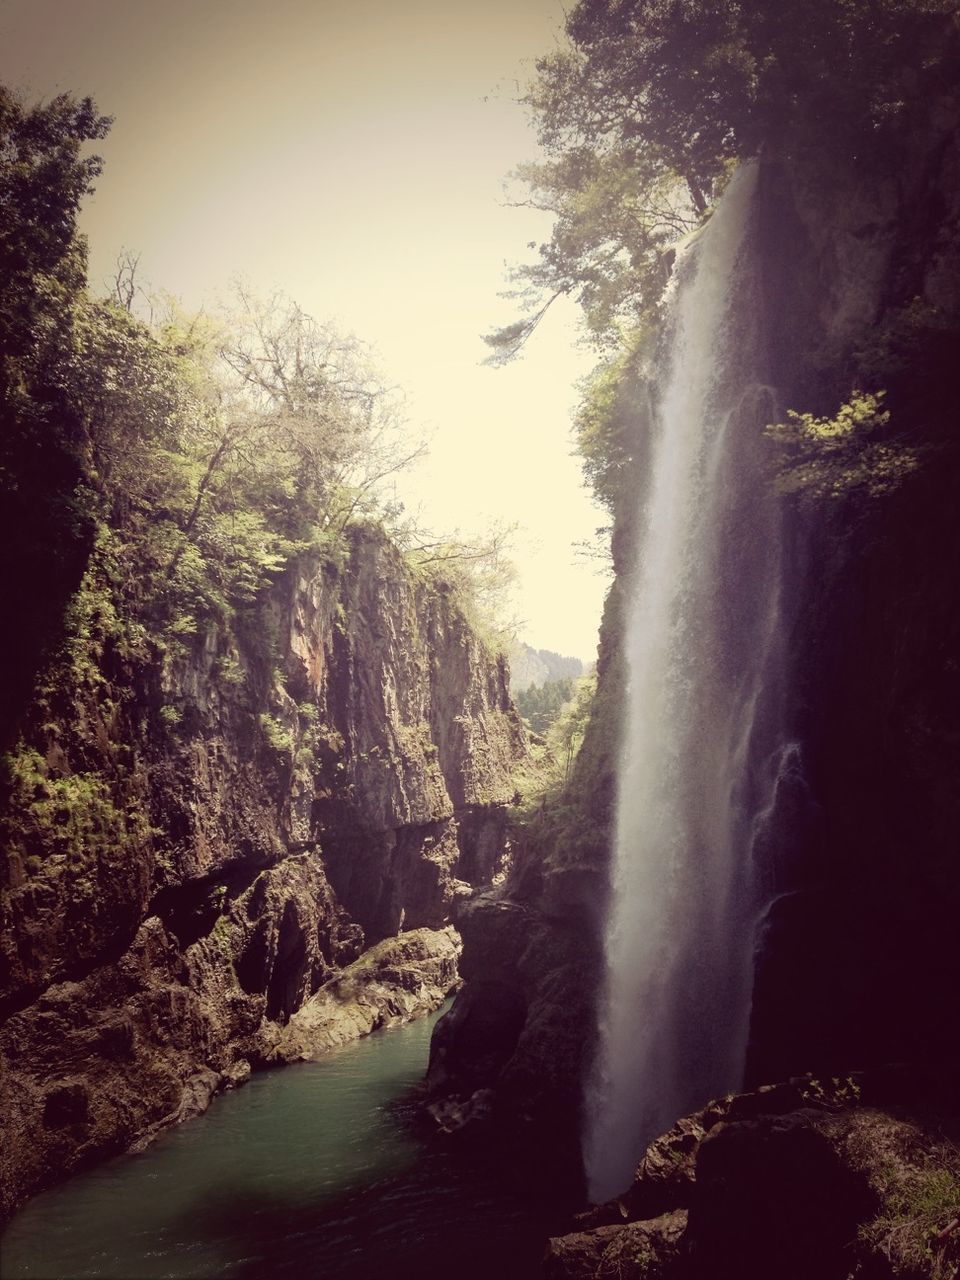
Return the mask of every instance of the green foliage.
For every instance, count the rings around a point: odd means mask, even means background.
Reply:
[[[232,689],[242,688],[246,681],[246,675],[242,665],[234,654],[229,654],[218,659],[215,669],[215,679],[221,687]]]
[[[62,95],[41,106],[28,107],[0,86],[0,588],[6,601],[17,601],[17,624],[0,631],[0,740],[11,741],[13,725],[46,648],[59,623],[65,599],[73,590],[81,573],[91,529],[88,507],[74,497],[81,474],[83,434],[69,390],[69,365],[77,302],[84,287],[85,249],[74,231],[79,204],[100,171],[99,159],[83,154],[88,143],[103,137],[109,122],[97,114],[92,102]]]
[[[75,226],[81,200],[91,189],[102,168],[98,157],[81,155],[85,143],[105,137],[110,121],[98,115],[92,100],[63,94],[40,106],[28,107],[0,85],[0,208],[4,212],[0,229],[0,349],[2,353],[0,395],[5,396],[25,371],[21,359],[30,364],[31,347],[35,347],[39,327],[50,324],[81,282],[82,256],[75,254]]]
[[[226,962],[231,976],[235,978],[234,959],[233,953],[234,945],[235,929],[227,915],[219,915],[216,920],[209,935],[210,940],[221,956]],[[225,903],[225,892],[224,888],[221,906]]]
[[[515,635],[518,624],[509,614],[510,597],[516,581],[516,569],[509,557],[509,549],[515,526],[495,525],[485,537],[467,540],[456,537],[436,539],[420,530],[400,528],[397,532],[397,539],[404,552],[407,564],[416,576],[450,598],[466,619],[471,628],[493,652],[500,652]]]
[[[615,343],[620,331],[652,316],[662,291],[666,248],[707,215],[734,162],[757,152],[763,144],[806,146],[866,167],[891,149],[896,125],[916,99],[919,72],[935,92],[949,82],[950,0],[816,0],[785,6],[773,0],[580,0],[566,18],[567,43],[536,62],[536,77],[522,99],[532,111],[546,160],[517,171],[529,194],[522,202],[555,214],[552,238],[539,247],[537,260],[513,272],[514,294],[522,302],[522,318],[488,337],[496,362],[514,356],[558,296],[577,297],[595,338]]]
[[[272,749],[279,754],[285,756],[293,755],[294,741],[290,728],[281,721],[268,713],[261,713],[259,717],[259,723],[266,739]]]
[[[615,513],[624,492],[626,481],[636,461],[648,423],[644,408],[650,404],[643,372],[652,338],[648,330],[636,330],[625,342],[623,350],[615,357],[601,364],[583,383],[580,403],[574,421],[575,436],[585,475],[596,497],[611,513]]]
[[[644,185],[634,165],[620,154],[600,155],[583,146],[552,161],[521,166],[512,177],[528,186],[530,198],[514,202],[554,212],[556,219],[551,240],[539,246],[537,261],[511,271],[512,288],[504,295],[520,303],[521,319],[484,338],[493,351],[489,362],[500,365],[516,355],[556,299],[566,295],[578,298],[591,338],[602,347],[616,347],[625,326],[632,326],[655,309],[668,276],[670,259],[666,252],[669,245],[695,224],[677,194],[676,185],[651,174]]]
[[[33,689],[40,669],[53,726],[69,702],[88,711],[105,738],[116,730],[112,665],[127,663],[155,676],[164,661],[168,672],[216,633],[265,634],[260,610],[271,587],[301,553],[312,548],[333,568],[343,569],[349,553],[348,526],[371,520],[395,532],[428,588],[448,594],[473,617],[486,619],[508,589],[512,571],[502,553],[505,530],[476,545],[430,538],[399,521],[400,509],[389,493],[389,478],[421,454],[425,445],[407,430],[402,398],[380,378],[364,343],[312,318],[281,294],[263,300],[240,284],[231,309],[213,317],[186,314],[173,300],[153,299],[157,322],[145,326],[125,306],[136,291],[133,257],[120,266],[115,301],[90,298],[85,289],[83,245],[74,228],[79,203],[100,169],[82,148],[107,130],[90,101],[63,97],[31,110],[0,90],[0,363],[0,512],[9,525],[0,531],[0,567],[7,599],[17,599],[21,625],[6,630],[5,642],[20,652],[6,664],[0,730],[12,731],[24,716],[22,691]],[[228,656],[219,660],[214,674],[223,689],[241,689],[246,673]],[[272,748],[288,751],[287,732],[271,723],[263,731]],[[157,707],[161,723],[174,728],[180,705]]]
[[[555,685],[569,688],[569,696],[558,709],[551,711],[544,741],[540,744],[533,743],[529,760],[523,763],[516,777],[516,787],[523,801],[518,815],[521,820],[528,820],[536,813],[561,802],[571,782],[574,760],[584,741],[591,715],[597,688],[596,673],[573,680],[557,681]]]
[[[69,862],[88,864],[95,860],[98,850],[108,851],[122,844],[137,845],[153,833],[142,806],[136,798],[123,803],[119,800],[116,781],[97,771],[57,776],[52,775],[43,757],[33,748],[20,744],[19,748],[0,759],[0,785],[6,798],[3,826],[7,848],[27,850],[36,858],[41,851],[45,858],[63,854]]]
[[[954,1145],[943,1142],[906,1156],[899,1152],[873,1180],[881,1197],[881,1211],[858,1230],[858,1244],[872,1254],[882,1256],[891,1276],[904,1278],[921,1275],[933,1280],[954,1280],[960,1260],[960,1240],[955,1231],[946,1231],[960,1214],[960,1167]]]
[[[857,1105],[861,1096],[861,1086],[854,1077],[833,1077],[825,1081],[814,1078],[810,1078],[803,1087],[801,1092],[804,1099],[828,1109],[838,1110]]]
[[[564,778],[568,777],[573,759],[583,742],[597,690],[597,678],[594,672],[577,680],[571,697],[551,725],[547,735],[547,743],[556,756],[563,760]]]
[[[573,678],[564,678],[556,680],[549,680],[539,685],[532,685],[514,694],[514,702],[519,713],[533,732],[541,736],[545,734],[566,705],[573,698],[577,681]]]
[[[394,729],[397,752],[397,759],[401,762],[406,759],[421,759],[428,771],[439,769],[437,747],[433,741],[431,727],[425,720],[414,724],[396,724]],[[374,747],[370,755],[375,758],[383,754]]]
[[[664,1272],[662,1260],[643,1237],[630,1231],[623,1231],[615,1235],[604,1249],[601,1260],[595,1272],[595,1280],[640,1280],[653,1280]]]
[[[919,464],[919,451],[889,434],[890,412],[883,407],[885,391],[874,393],[858,393],[841,406],[834,418],[820,418],[808,413],[788,412],[787,421],[769,426],[766,433],[781,447],[783,458],[777,481],[780,492],[799,494],[808,499],[838,498],[858,492],[875,499],[893,492]]]
[[[282,476],[282,491],[292,510],[306,509],[315,528],[341,532],[350,522],[375,517],[392,521],[400,510],[386,495],[383,482],[424,454],[426,444],[408,434],[402,397],[378,377],[368,348],[355,337],[341,334],[331,323],[318,323],[291,300],[278,294],[264,301],[243,284],[236,287],[236,306],[227,319],[218,350],[222,363],[230,373],[226,386],[235,403],[247,411],[247,425],[240,431],[249,462],[253,440],[260,451],[266,446]]]

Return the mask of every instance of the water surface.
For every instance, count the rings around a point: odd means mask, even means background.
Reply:
[[[11,1223],[0,1247],[3,1280],[25,1277],[64,1280],[102,1277],[106,1280],[200,1280],[204,1278],[354,1280],[383,1276],[536,1277],[548,1227],[543,1213],[497,1164],[478,1165],[476,1159],[420,1136],[413,1125],[411,1092],[425,1071],[434,1015],[343,1047],[320,1060],[258,1075],[244,1088],[217,1100],[205,1116],[167,1133],[144,1153],[113,1160],[33,1200]]]

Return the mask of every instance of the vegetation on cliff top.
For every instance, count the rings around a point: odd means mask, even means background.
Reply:
[[[137,744],[189,738],[188,709],[163,693],[214,634],[221,650],[211,668],[212,694],[286,698],[276,673],[275,620],[269,612],[270,587],[307,552],[338,575],[351,555],[351,530],[370,525],[394,541],[423,590],[444,596],[497,647],[501,638],[490,619],[511,576],[505,528],[471,544],[427,534],[408,520],[390,492],[389,479],[424,450],[407,428],[401,395],[382,381],[363,342],[315,320],[284,295],[261,298],[239,283],[229,312],[188,314],[171,298],[153,298],[149,325],[130,311],[138,292],[133,258],[119,261],[112,298],[97,298],[86,289],[85,244],[75,227],[79,208],[101,169],[87,151],[110,127],[91,102],[63,97],[33,108],[0,88],[0,582],[17,618],[0,636],[0,837],[28,872],[60,867],[79,896],[101,850],[139,850],[149,864],[148,764]],[[250,720],[267,776],[288,769],[295,721],[264,713]]]
[[[666,249],[706,216],[725,183],[730,164],[769,146],[814,147],[867,168],[890,148],[892,131],[915,97],[922,76],[929,90],[950,85],[950,72],[939,57],[953,6],[948,0],[820,0],[787,6],[758,0],[580,0],[566,19],[567,44],[536,61],[536,76],[522,99],[531,111],[546,160],[521,167],[515,175],[527,190],[517,200],[556,215],[551,240],[539,246],[537,259],[513,273],[522,317],[488,337],[495,361],[514,356],[558,296],[573,296],[582,304],[589,331],[603,347],[616,347],[621,333],[656,315],[669,265]]]
[[[520,314],[515,322],[487,336],[494,364],[514,357],[558,297],[575,297],[603,361],[585,385],[575,433],[588,479],[601,502],[615,514],[621,493],[634,488],[644,443],[645,381],[655,364],[661,305],[677,241],[708,218],[734,164],[761,152],[815,163],[825,190],[852,168],[868,180],[906,164],[911,150],[905,125],[921,105],[950,90],[955,77],[956,20],[949,0],[823,0],[787,7],[764,0],[580,0],[566,19],[566,43],[536,62],[536,75],[522,98],[536,125],[545,160],[518,168],[516,201],[554,214],[553,235],[511,276]],[[816,405],[805,404],[769,434],[782,449],[782,488],[816,500],[843,493],[859,498],[887,495],[920,464],[920,455],[902,440],[893,352],[863,349]],[[937,310],[906,297],[887,327],[910,330],[916,342],[938,342],[945,325]],[[884,410],[860,412],[890,390]]]
[[[423,534],[405,519],[385,482],[424,450],[407,429],[401,396],[379,378],[364,343],[312,318],[287,297],[258,298],[246,285],[237,285],[232,309],[219,315],[187,315],[172,299],[154,298],[150,325],[130,313],[137,289],[132,258],[119,262],[113,299],[95,298],[85,288],[85,244],[76,229],[76,214],[102,167],[85,149],[110,127],[91,102],[63,97],[29,108],[4,88],[0,93],[0,483],[0,579],[18,606],[18,626],[5,629],[0,735],[8,740],[40,666],[65,638],[74,646],[80,634],[65,617],[79,602],[114,647],[177,653],[207,622],[241,616],[299,553],[311,546],[338,564],[344,558],[343,531],[357,521],[372,521],[392,532],[421,576],[446,587],[479,616],[509,577],[505,529],[472,546]]]

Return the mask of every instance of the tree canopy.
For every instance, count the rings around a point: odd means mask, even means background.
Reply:
[[[17,623],[3,633],[4,701],[0,702],[0,735],[15,723],[21,693],[72,627],[92,628],[121,648],[148,638],[155,651],[173,656],[212,623],[233,618],[251,608],[296,555],[311,547],[336,564],[346,552],[345,528],[365,519],[384,525],[416,567],[480,614],[503,593],[510,577],[503,530],[473,544],[426,534],[405,516],[393,490],[393,476],[425,451],[423,433],[409,429],[402,394],[382,378],[365,343],[311,316],[284,294],[260,297],[247,284],[237,284],[232,304],[214,313],[189,314],[171,298],[149,297],[150,324],[135,315],[137,256],[121,253],[109,298],[97,298],[86,289],[86,247],[75,226],[80,205],[102,167],[87,145],[105,136],[109,123],[89,100],[64,96],[31,108],[0,87],[0,588],[19,605]],[[78,600],[97,623],[77,621]]]
[[[514,270],[512,295],[522,304],[519,319],[487,337],[494,363],[515,356],[557,297],[574,296],[582,305],[590,333],[601,343],[616,343],[621,330],[650,315],[663,291],[668,245],[707,216],[733,161],[788,138],[838,150],[849,162],[866,161],[887,143],[887,127],[909,104],[920,70],[932,64],[954,6],[948,0],[759,0],[580,0],[566,19],[566,45],[536,61],[536,76],[522,100],[531,111],[545,159],[522,167],[515,175],[529,193],[523,201],[555,213],[551,240],[539,246],[536,260]]]
[[[88,545],[91,524],[73,501],[83,449],[82,421],[69,390],[69,369],[76,354],[75,307],[85,285],[85,245],[75,231],[78,208],[100,171],[100,159],[86,152],[88,144],[104,138],[110,123],[87,98],[77,101],[64,94],[45,104],[29,107],[0,85],[0,585],[7,600],[17,602],[17,624],[3,628],[0,657],[5,676],[0,694],[0,733],[10,708],[27,684],[44,637],[59,614],[66,594],[74,588]]]

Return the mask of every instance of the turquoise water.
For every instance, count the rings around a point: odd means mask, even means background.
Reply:
[[[475,1159],[418,1135],[411,1123],[413,1104],[408,1096],[425,1071],[434,1016],[368,1037],[318,1060],[255,1076],[245,1088],[220,1098],[203,1117],[169,1132],[143,1154],[115,1159],[33,1200],[11,1223],[0,1247],[3,1280],[25,1277],[66,1280],[100,1277],[110,1280],[234,1278],[238,1280],[364,1280],[379,1276],[537,1277],[548,1224],[498,1166],[478,1167]]]

